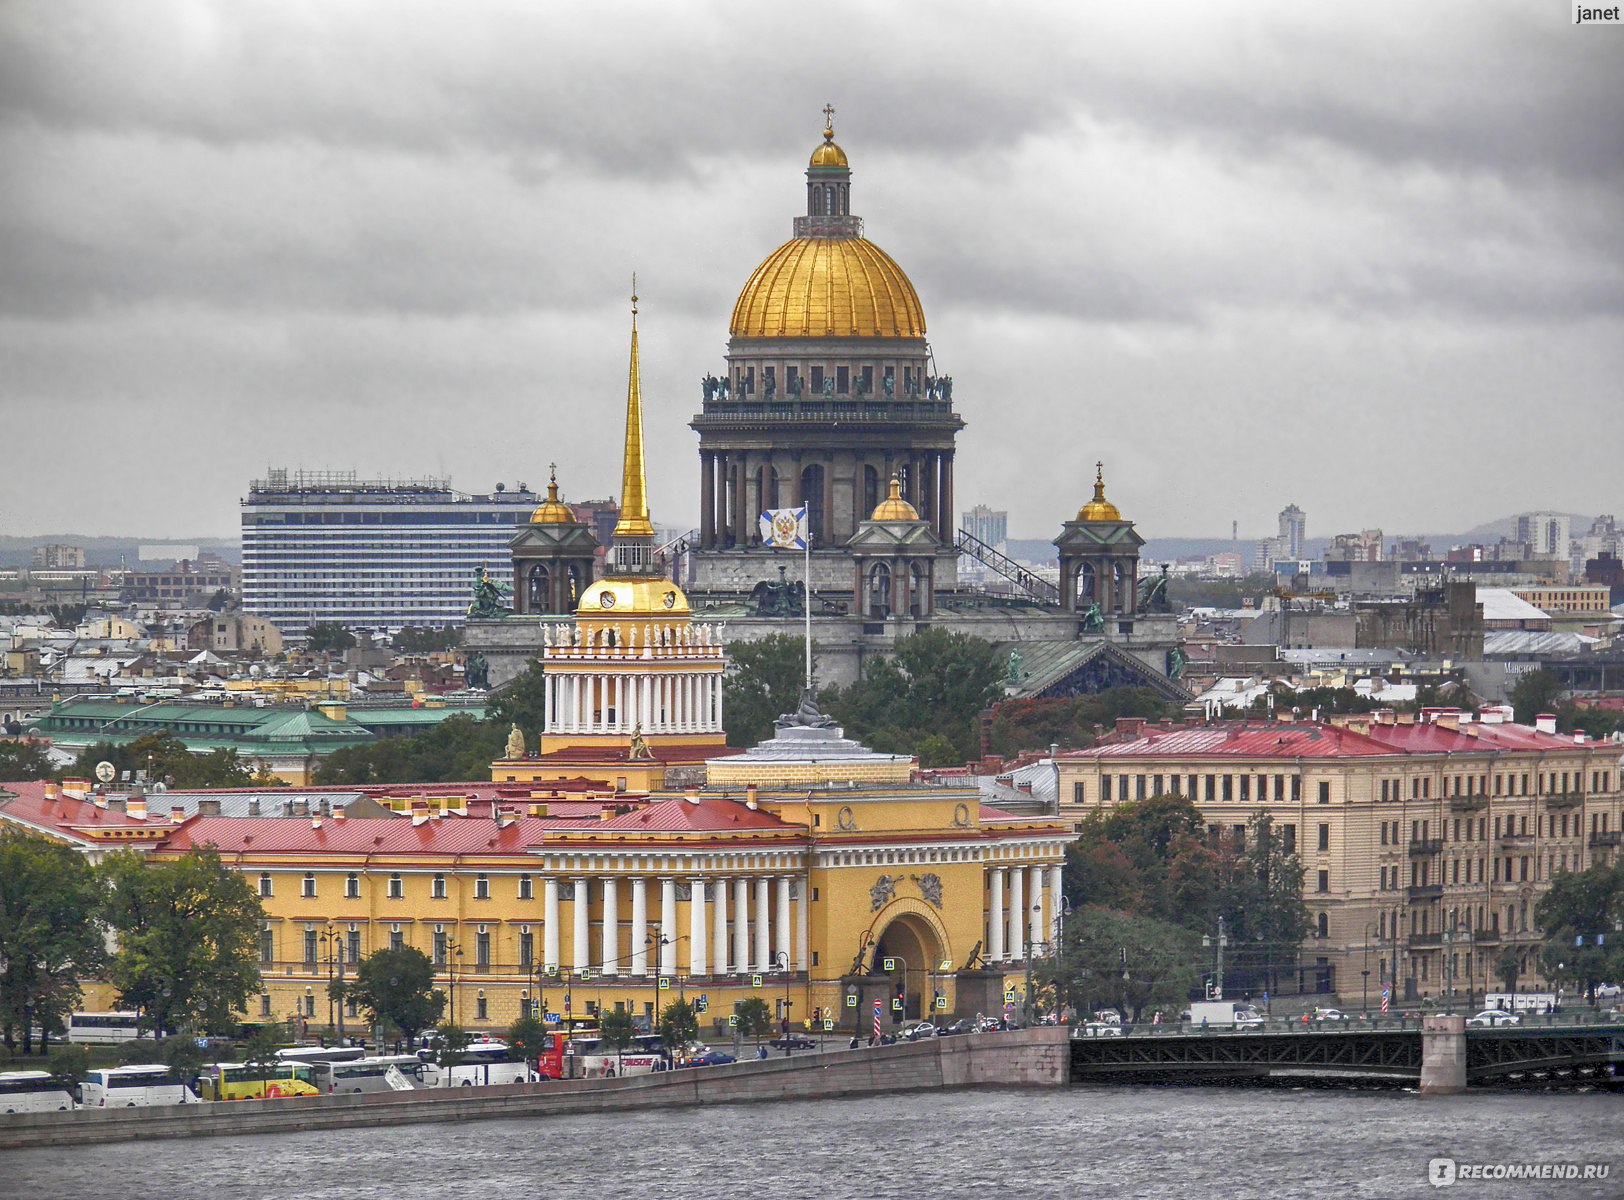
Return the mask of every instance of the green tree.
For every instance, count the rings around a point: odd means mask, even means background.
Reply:
[[[523,730],[538,730],[543,727],[545,719],[545,680],[540,661],[533,658],[523,671],[494,694],[488,706],[489,723],[500,731],[503,739],[514,723]]]
[[[340,652],[355,647],[357,643],[354,635],[342,626],[334,623],[315,623],[306,630],[306,650],[312,652]]]
[[[507,1044],[533,1067],[547,1048],[547,1042],[551,1034],[544,1021],[537,1016],[525,1015],[516,1019],[510,1024],[506,1037]]]
[[[861,681],[847,688],[832,687],[824,692],[825,707],[853,734],[880,751],[915,754],[925,738],[938,734],[952,748],[953,761],[964,762],[980,758],[980,715],[1002,694],[1005,668],[993,646],[982,639],[939,629],[931,629],[898,639],[893,658],[871,660]],[[931,752],[941,754],[941,743],[931,743]]]
[[[315,770],[312,781],[318,785],[462,781],[488,775],[491,762],[503,755],[509,726],[495,721],[479,721],[461,713],[411,737],[381,739],[370,744],[342,749],[327,756]]]
[[[761,1039],[766,1036],[770,1036],[773,1030],[773,1019],[771,1010],[765,1000],[759,997],[752,996],[736,1002],[734,1007],[741,1035],[755,1038],[759,1047]]]
[[[1518,990],[1517,985],[1522,970],[1521,954],[1516,949],[1508,948],[1500,953],[1495,960],[1494,967],[1495,976],[1504,984],[1504,991],[1513,993]]]
[[[208,1058],[208,1052],[198,1044],[198,1040],[195,1036],[184,1034],[172,1034],[160,1043],[160,1060],[180,1077],[191,1080],[197,1077]]]
[[[1092,694],[1072,697],[1003,700],[994,706],[988,746],[993,754],[1009,757],[1024,751],[1042,751],[1053,745],[1065,750],[1085,748],[1095,743],[1096,727],[1112,728],[1118,717],[1138,717],[1153,720],[1179,715],[1177,707],[1151,688],[1119,687]]]
[[[403,946],[399,949],[382,949],[364,958],[357,966],[355,980],[349,984],[348,994],[366,1014],[370,1023],[398,1030],[401,1036],[409,1037],[435,1024],[446,1008],[446,993],[433,987],[434,967],[428,956],[416,948]]]
[[[186,789],[247,787],[253,785],[254,777],[247,764],[242,762],[234,749],[218,748],[205,754],[194,754],[176,734],[167,730],[137,738],[124,745],[98,741],[82,750],[73,765],[64,772],[65,776],[90,777],[99,761],[108,761],[121,773],[144,771],[152,781],[166,780],[173,786]]]
[[[698,1016],[692,1005],[681,999],[669,1004],[661,1011],[658,1030],[667,1056],[674,1059],[685,1047],[698,1038]]]
[[[230,593],[224,588],[216,590],[207,603],[207,609],[217,613],[222,612],[230,605]]]
[[[631,1045],[635,1032],[632,1016],[629,1011],[619,1008],[602,1012],[599,1025],[602,1044],[616,1053],[616,1071],[617,1077],[623,1073],[622,1055],[625,1049]]]
[[[53,1079],[72,1094],[80,1083],[88,1076],[90,1069],[90,1057],[88,1048],[82,1045],[64,1044],[53,1049],[50,1055],[48,1068]]]
[[[15,1048],[16,1027],[21,1026],[24,1052],[32,1054],[32,1030],[60,1031],[79,1000],[79,977],[100,968],[105,959],[100,886],[94,871],[82,855],[67,845],[15,832],[0,833],[0,1017],[7,1049]]]
[[[1061,953],[1041,963],[1036,973],[1040,982],[1055,989],[1057,1001],[1086,1012],[1105,1004],[1117,1007],[1127,1019],[1139,1019],[1148,1009],[1181,1009],[1200,981],[1201,948],[1199,934],[1166,921],[1092,906],[1077,910],[1066,922]]]
[[[0,784],[7,782],[33,781],[54,779],[58,772],[43,744],[30,741],[17,741],[5,740],[0,742]]]
[[[142,1026],[162,1036],[173,1031],[218,1032],[231,1028],[250,995],[258,991],[257,936],[265,912],[244,876],[223,864],[215,847],[205,846],[174,860],[149,860],[130,850],[109,855],[101,870],[106,889],[105,914],[119,941],[108,972],[122,1005],[140,1011]]]
[[[755,641],[734,644],[729,650],[728,668],[724,681],[724,724],[729,745],[743,747],[754,745],[773,736],[775,717],[793,711],[798,707],[805,680],[804,636],[774,634]]]
[[[1615,932],[1624,922],[1624,862],[1595,864],[1583,871],[1558,873],[1535,907],[1535,921],[1547,938],[1541,957],[1548,979],[1562,975],[1580,982],[1593,999],[1595,984],[1624,978],[1624,948]],[[1605,938],[1598,946],[1598,934]]]
[[[1513,706],[1516,722],[1532,725],[1537,715],[1545,713],[1558,714],[1563,705],[1565,689],[1558,677],[1548,670],[1541,669],[1521,675],[1511,689],[1509,697]]]
[[[428,653],[445,651],[460,646],[463,632],[457,627],[405,627],[393,637],[394,649],[404,653]]]
[[[280,1042],[274,1030],[269,1027],[262,1027],[254,1031],[246,1041],[243,1052],[243,1064],[256,1073],[263,1087],[280,1065],[278,1053]]]

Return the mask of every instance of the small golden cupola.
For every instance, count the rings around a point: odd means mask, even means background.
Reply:
[[[572,509],[560,500],[556,474],[556,465],[550,465],[550,477],[548,486],[547,499],[535,509],[530,519],[530,524],[539,525],[570,524],[575,522],[576,518]]]
[[[847,168],[849,165],[846,154],[840,146],[834,142],[834,132],[832,126],[833,109],[825,106],[826,126],[823,132],[824,142],[816,147],[810,158],[809,168]]]
[[[1122,521],[1122,517],[1117,507],[1106,499],[1103,482],[1103,462],[1096,462],[1097,472],[1093,498],[1078,511],[1077,521],[1084,522]]]
[[[869,518],[874,521],[915,521],[920,519],[917,509],[902,497],[899,477],[893,474],[890,478],[887,496],[875,508]]]

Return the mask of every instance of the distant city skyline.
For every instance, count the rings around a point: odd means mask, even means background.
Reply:
[[[240,496],[268,464],[451,478],[463,490],[542,480],[554,460],[567,499],[616,493],[631,273],[639,278],[651,507],[663,525],[696,524],[700,378],[721,368],[730,309],[750,269],[789,235],[827,102],[853,167],[854,209],[918,287],[933,349],[964,419],[956,494],[1008,513],[1011,531],[1052,537],[1086,499],[1099,458],[1110,497],[1145,536],[1266,536],[1289,501],[1325,533],[1372,527],[1415,534],[1476,524],[1490,479],[1498,511],[1614,512],[1616,447],[1624,443],[1624,232],[1616,218],[1624,173],[1612,116],[1624,108],[1613,30],[1574,28],[1567,10],[1495,0],[1466,6],[1173,5],[1096,11],[1041,4],[996,12],[968,4],[826,5],[820,26],[863,29],[838,55],[774,53],[804,43],[803,14],[766,8],[633,3],[610,12],[495,0],[458,7],[378,0],[323,7],[92,0],[19,0],[0,9],[0,152],[13,184],[0,197],[1,416],[13,447],[0,488],[0,535],[232,536]]]

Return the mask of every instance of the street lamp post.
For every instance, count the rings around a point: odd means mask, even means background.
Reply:
[[[456,999],[456,985],[457,981],[456,960],[462,953],[461,947],[453,939],[448,939],[446,943],[446,962],[449,980],[449,998],[450,1004],[449,1023],[454,1026],[458,1025],[458,1019]]]
[[[790,983],[789,956],[787,951],[780,950],[773,955],[774,968],[782,973],[784,989],[783,1007],[781,1013],[781,1032],[784,1042],[784,1057],[790,1057],[792,1052],[791,1039],[791,1029],[789,1017],[791,1003],[789,996]]]
[[[1364,930],[1363,965],[1361,973],[1362,979],[1362,997],[1361,1010],[1363,1015],[1368,1019],[1369,1012],[1368,999],[1368,981],[1369,973],[1368,962],[1373,924],[1367,923]]]
[[[328,990],[329,1008],[329,1018],[328,1027],[331,1031],[334,1026],[335,1004],[334,979],[337,938],[333,924],[328,922],[320,939],[325,947],[325,955],[329,984]]]

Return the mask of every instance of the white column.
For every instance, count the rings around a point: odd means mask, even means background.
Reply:
[[[988,930],[987,944],[988,948],[987,959],[989,963],[1004,960],[1004,888],[1005,872],[1003,868],[995,868],[991,871],[989,895]]]
[[[796,942],[795,967],[797,971],[809,971],[809,905],[811,897],[809,878],[803,876],[799,882],[799,898],[795,905],[796,913]]]
[[[544,880],[544,938],[543,961],[546,966],[558,967],[560,959],[559,895],[557,879],[549,877]]]
[[[1038,865],[1034,865],[1029,869],[1028,880],[1029,895],[1028,900],[1029,921],[1028,926],[1028,945],[1045,941],[1044,902],[1044,869]]]
[[[1025,957],[1024,933],[1025,927],[1023,919],[1025,915],[1024,872],[1016,866],[1009,871],[1008,883],[1009,887],[1008,932],[1008,957],[1013,961],[1022,961]]]
[[[1063,866],[1058,863],[1049,867],[1049,917],[1051,938],[1057,940],[1062,936],[1061,917],[1063,910]]]
[[[690,881],[691,892],[690,907],[690,952],[689,975],[694,976],[707,975],[707,936],[706,881],[702,878],[695,878]]]
[[[720,676],[711,676],[714,701],[714,711],[712,723],[709,727],[712,731],[720,731],[722,727],[723,715],[723,698],[720,683]]]
[[[769,906],[770,890],[768,877],[761,876],[756,879],[755,900],[755,969],[762,971],[769,969],[771,965],[770,938],[770,911]]]
[[[735,888],[733,922],[733,969],[740,973],[748,972],[750,966],[749,911],[749,880],[742,876],[735,879]]]
[[[580,674],[570,675],[571,694],[569,732],[581,733],[581,716],[582,708],[581,701],[582,683]]]
[[[671,878],[661,879],[661,944],[659,948],[659,972],[661,976],[674,977],[676,973],[678,925],[675,880]]]
[[[791,921],[790,876],[784,875],[777,879],[777,904],[775,938],[775,958],[781,953],[786,967],[793,967],[796,957],[791,940]]]
[[[729,972],[728,883],[726,879],[718,879],[716,883],[714,903],[715,974],[724,975]]]
[[[648,926],[647,913],[646,879],[640,877],[632,879],[632,922],[630,952],[633,975],[643,977],[648,976],[647,947]]]
[[[550,728],[555,710],[555,702],[553,696],[555,678],[544,674],[543,681],[543,699],[544,707],[542,727],[543,733]]]
[[[577,971],[588,968],[592,965],[591,948],[589,942],[589,881],[585,878],[578,878],[575,882],[573,956],[574,967]]]
[[[600,962],[603,973],[609,975],[619,975],[623,965],[620,961],[618,925],[618,879],[613,876],[606,876],[603,880],[603,903]]]

